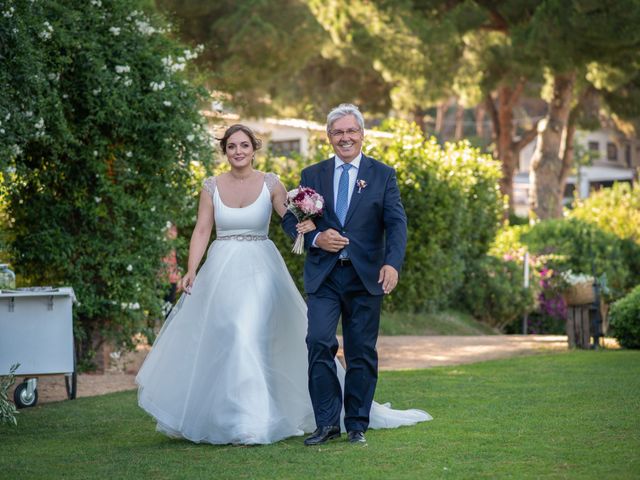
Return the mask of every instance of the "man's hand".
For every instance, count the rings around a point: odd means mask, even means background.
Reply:
[[[315,242],[318,247],[326,251],[334,253],[338,252],[344,248],[349,242],[348,238],[341,236],[336,230],[332,229],[327,229],[318,235]]]
[[[380,271],[378,283],[382,283],[383,293],[387,294],[391,293],[396,286],[398,282],[398,271],[393,267],[389,265],[383,265]]]

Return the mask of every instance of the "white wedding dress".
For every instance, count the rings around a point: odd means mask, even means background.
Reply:
[[[212,195],[217,238],[209,248],[206,261],[198,273],[190,295],[183,295],[169,316],[137,376],[139,405],[156,419],[158,430],[170,436],[215,444],[267,444],[315,430],[315,423],[307,386],[306,306],[274,244],[266,238],[272,209],[270,190],[277,181],[276,175],[267,174],[259,197],[248,207],[230,208],[223,204],[212,177],[205,181],[205,189]],[[369,428],[393,428],[432,419],[426,412],[419,410],[393,410],[387,405],[373,403]],[[340,381],[344,381],[344,368],[337,362]]]

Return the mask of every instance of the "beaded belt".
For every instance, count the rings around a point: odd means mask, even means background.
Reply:
[[[240,234],[236,234],[238,235],[233,235],[219,236],[215,239],[220,240],[228,240],[249,241],[263,241],[268,239],[268,235],[262,235]]]

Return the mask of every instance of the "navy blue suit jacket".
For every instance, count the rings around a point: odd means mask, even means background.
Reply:
[[[305,246],[307,253],[304,268],[304,288],[307,293],[315,293],[337,262],[340,253],[331,253],[318,248],[310,248],[314,238],[320,232],[332,228],[349,239],[348,255],[356,271],[370,294],[382,296],[383,290],[378,281],[380,269],[385,264],[392,265],[399,273],[403,262],[407,240],[407,219],[401,200],[394,169],[363,154],[361,160],[356,183],[350,202],[344,226],[341,225],[336,215],[334,205],[334,177],[335,161],[333,157],[329,159],[305,168],[302,172],[300,185],[312,188],[324,197],[325,203],[322,216],[314,219],[317,229],[305,235]],[[295,239],[297,219],[291,212],[287,212],[282,221],[283,228],[291,237]],[[357,184],[361,179],[367,185],[360,189]]]

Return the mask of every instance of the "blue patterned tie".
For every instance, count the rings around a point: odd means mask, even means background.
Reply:
[[[336,213],[341,224],[344,225],[348,208],[349,173],[349,169],[353,166],[346,163],[342,165],[342,172],[339,181],[336,205]]]

